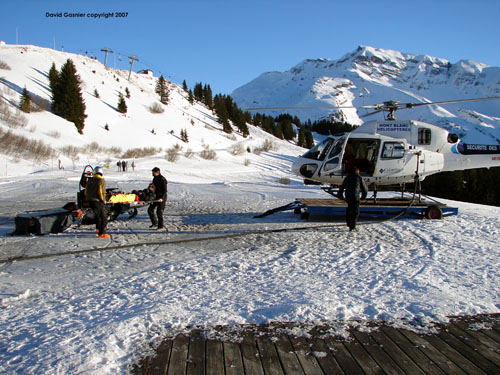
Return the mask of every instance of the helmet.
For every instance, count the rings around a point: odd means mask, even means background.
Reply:
[[[96,166],[93,171],[94,176],[96,174],[100,174],[102,177],[103,173],[103,168],[99,166]]]

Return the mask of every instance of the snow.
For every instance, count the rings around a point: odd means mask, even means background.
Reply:
[[[169,183],[169,200],[165,216],[169,232],[168,236],[148,230],[149,220],[144,208],[134,220],[120,218],[110,224],[111,241],[96,239],[93,226],[74,227],[64,233],[39,237],[6,236],[13,228],[12,216],[28,207],[32,210],[53,207],[72,198],[76,188],[77,173],[50,171],[29,175],[30,183],[26,184],[26,177],[11,178],[0,186],[2,196],[1,249],[3,259],[9,256],[51,254],[89,249],[103,249],[88,253],[6,263],[0,266],[1,329],[0,334],[0,373],[125,373],[129,364],[150,350],[148,344],[193,327],[287,321],[307,324],[297,334],[306,333],[308,323],[381,319],[398,324],[417,322],[432,328],[432,323],[446,321],[448,316],[455,315],[500,312],[499,243],[500,214],[499,208],[454,202],[446,202],[460,207],[459,215],[440,221],[402,220],[362,225],[358,233],[350,234],[342,222],[304,222],[291,212],[283,212],[261,219],[253,219],[255,214],[292,201],[297,197],[324,197],[315,187],[306,188],[292,179],[291,185],[282,185],[272,178],[273,159],[270,155],[268,168],[272,171],[243,175],[213,174],[219,182],[191,183],[191,174],[166,173]],[[108,171],[105,176],[109,184],[124,187],[143,187],[150,181],[148,163],[144,162],[135,172]],[[260,233],[229,238],[205,239],[228,234],[331,224],[329,228]],[[25,185],[35,186],[37,200],[27,202]],[[201,239],[179,244],[179,239]],[[127,246],[109,251],[105,247]],[[333,333],[344,333],[341,327]]]
[[[275,140],[275,151],[234,155],[229,151],[235,143],[254,149],[271,137],[252,126],[248,139],[236,134],[228,138],[203,106],[189,106],[179,91],[160,117],[148,117],[146,108],[154,96],[131,90],[137,98],[122,124],[126,132],[98,130],[99,118],[118,121],[122,118],[109,107],[87,102],[91,109],[84,136],[45,137],[43,128],[67,131],[68,123],[48,113],[28,114],[29,121],[38,125],[32,136],[43,138],[57,148],[72,143],[82,145],[101,140],[107,145],[152,145],[146,137],[152,120],[159,133],[152,144],[165,148],[180,142],[168,133],[187,127],[194,156],[190,158],[180,155],[176,162],[166,162],[164,152],[137,159],[135,171],[118,172],[114,158],[103,152],[84,155],[73,163],[61,155],[66,169],[58,169],[55,161],[40,163],[0,155],[0,259],[46,255],[56,256],[0,263],[0,373],[89,374],[121,374],[165,338],[201,325],[208,330],[216,326],[283,321],[298,323],[292,329],[294,334],[307,336],[310,328],[319,323],[331,323],[331,334],[347,335],[346,324],[365,326],[374,319],[429,332],[436,322],[445,322],[450,315],[500,313],[500,249],[498,245],[500,214],[498,207],[443,201],[459,208],[459,214],[440,221],[402,220],[361,224],[357,233],[349,233],[343,221],[303,221],[289,210],[257,220],[253,216],[300,198],[326,198],[325,193],[313,186],[305,186],[289,172],[292,163],[303,150],[287,142]],[[168,234],[151,231],[145,207],[130,221],[124,215],[109,224],[110,239],[97,239],[93,225],[74,226],[63,233],[40,236],[9,236],[17,213],[61,207],[75,198],[81,171],[86,164],[109,165],[104,174],[108,186],[128,191],[145,188],[152,178],[151,168],[158,165],[169,182],[169,198],[165,215]],[[28,63],[19,60],[21,74],[12,61],[18,50],[13,55],[0,48],[1,56],[14,70],[0,73],[19,88],[30,82],[26,78],[40,60],[48,71],[51,61],[35,54],[36,47],[27,47],[35,57]],[[203,160],[198,153],[203,142],[217,151],[217,160]],[[99,74],[98,82],[109,73],[96,63],[96,73],[82,71],[83,79]],[[101,97],[113,98],[113,79],[109,80],[109,94],[102,90]],[[18,93],[5,90],[3,95],[16,102]],[[279,183],[282,176],[291,179],[289,184]],[[150,78],[138,77],[136,85]],[[168,126],[163,124],[172,115]]]

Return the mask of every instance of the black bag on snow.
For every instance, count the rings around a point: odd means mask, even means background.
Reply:
[[[74,221],[72,211],[62,208],[56,209],[18,214],[15,218],[15,228],[14,235],[18,235],[33,234],[40,235],[52,233],[61,233],[72,225]]]

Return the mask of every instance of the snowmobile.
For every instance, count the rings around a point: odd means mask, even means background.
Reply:
[[[129,193],[119,192],[117,188],[106,188],[106,202],[105,206],[108,214],[108,221],[116,220],[121,214],[128,214],[128,219],[133,219],[138,213],[138,209],[148,205],[152,203],[154,199],[154,194],[148,189],[140,190],[134,190]],[[77,209],[81,211],[79,215],[79,220],[81,224],[95,224],[95,216],[89,205],[85,199],[85,187],[88,180],[92,177],[94,168],[90,165],[84,167],[79,184],[79,190],[77,193]]]

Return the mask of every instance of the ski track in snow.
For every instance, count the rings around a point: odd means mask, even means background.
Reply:
[[[300,334],[306,335],[310,324],[329,322],[337,325],[332,334],[346,334],[341,322],[383,319],[401,325],[417,322],[429,331],[435,322],[446,321],[449,315],[499,312],[499,250],[497,242],[500,220],[498,208],[460,203],[459,215],[440,221],[402,220],[359,226],[359,232],[349,233],[342,224],[322,229],[260,234],[171,245],[144,245],[115,250],[8,263],[0,266],[0,311],[2,326],[0,333],[0,373],[124,373],[133,361],[147,353],[164,337],[188,330],[192,327],[285,321],[303,322],[305,326]],[[325,197],[319,190],[292,184],[287,186],[265,182],[237,181],[228,183],[198,184],[170,183],[166,217],[169,239],[193,238],[255,230],[297,227],[317,224],[312,221],[306,224],[291,212],[283,212],[261,219],[254,219],[253,215],[305,196]],[[103,242],[95,237],[93,226],[74,227],[62,234],[37,237],[8,237],[13,215],[27,208],[26,202],[15,198],[24,194],[10,184],[0,185],[5,198],[1,205],[1,256],[49,254],[67,251],[165,240],[167,235],[150,231],[146,207],[132,221],[121,217],[110,224],[111,241]],[[49,181],[34,182],[40,194],[36,204],[39,209],[64,205],[58,195],[71,199],[75,182],[69,179],[57,182],[55,190]],[[135,184],[145,184],[140,178]]]

